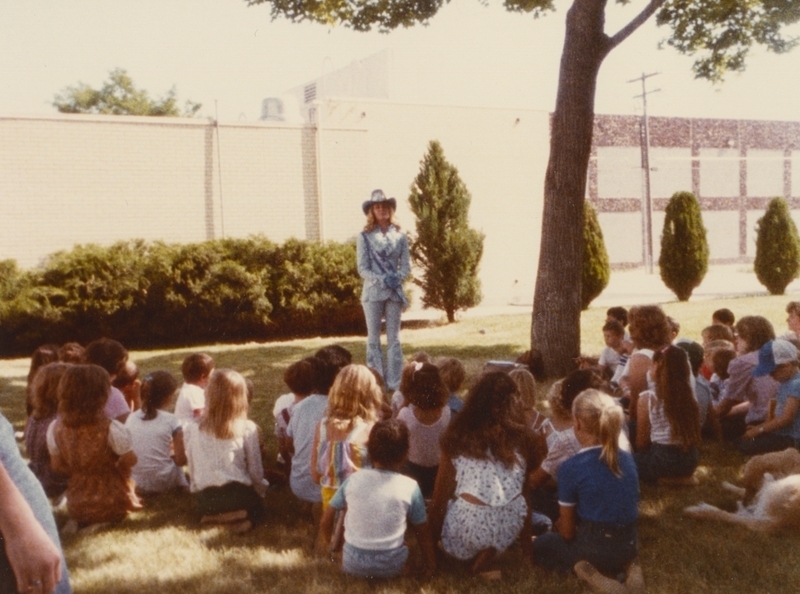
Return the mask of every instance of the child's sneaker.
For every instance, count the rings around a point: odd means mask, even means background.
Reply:
[[[578,577],[589,585],[592,590],[600,594],[627,594],[629,588],[614,579],[606,577],[595,568],[592,564],[585,560],[582,560],[575,564],[573,569]]]

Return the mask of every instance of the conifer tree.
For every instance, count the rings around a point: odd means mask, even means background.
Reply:
[[[411,209],[416,218],[416,233],[410,244],[410,253],[413,263],[422,270],[421,278],[415,278],[414,282],[423,289],[422,302],[424,307],[443,310],[446,314],[448,322],[455,322],[455,311],[476,306],[482,297],[477,273],[483,250],[484,234],[469,227],[468,216],[471,197],[456,168],[445,159],[443,149],[438,141],[431,141],[426,154],[420,164],[420,170],[412,186],[409,200]]]
[[[699,203],[692,192],[676,192],[671,198],[665,210],[665,218],[661,241],[661,249],[659,263],[661,277],[666,286],[674,293],[680,301],[687,301],[696,287],[701,283],[708,269],[709,251]]]
[[[756,242],[756,253],[754,267],[758,280],[774,295],[780,295],[784,294],[786,287],[800,273],[800,242],[796,226],[790,215],[788,206],[784,198],[776,197],[771,200],[763,217],[758,220],[756,228],[757,235]]]
[[[588,202],[584,202],[584,245],[581,292],[581,304],[582,310],[587,309],[592,301],[601,294],[608,284],[610,279],[610,264],[601,228],[594,207]]]

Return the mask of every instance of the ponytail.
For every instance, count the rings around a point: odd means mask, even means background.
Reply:
[[[574,417],[580,420],[585,431],[596,436],[601,446],[601,454],[600,458],[614,475],[621,476],[621,472],[619,464],[619,437],[624,419],[622,410],[611,397],[597,390],[591,389],[582,392],[575,398],[572,409]]]

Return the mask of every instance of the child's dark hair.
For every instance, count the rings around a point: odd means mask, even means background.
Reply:
[[[158,413],[158,409],[162,407],[176,391],[178,386],[177,382],[170,372],[162,370],[158,370],[147,374],[142,381],[141,391],[142,407],[144,414],[144,420],[151,420],[156,418]]]
[[[85,354],[85,348],[80,344],[76,342],[66,342],[58,348],[58,357],[59,361],[68,363],[79,364],[83,362]]]
[[[128,358],[128,353],[124,346],[119,342],[115,340],[107,338],[100,338],[88,344],[85,349],[84,356],[84,362],[88,364],[93,364],[102,367],[110,375],[116,375]]]
[[[436,360],[436,365],[439,369],[440,376],[445,385],[450,392],[457,392],[461,387],[466,377],[466,371],[464,365],[459,359],[451,357],[444,357]]]
[[[729,377],[728,370],[729,363],[736,357],[736,352],[731,349],[726,349],[715,349],[711,356],[713,370],[723,381]]]
[[[686,352],[690,364],[692,375],[696,377],[698,374],[704,358],[704,351],[702,346],[696,342],[683,340],[678,342],[675,346],[679,347]]]
[[[721,324],[729,326],[733,326],[735,322],[735,317],[733,313],[730,309],[726,308],[721,308],[713,312],[712,317],[712,321],[715,320]]]
[[[314,355],[325,364],[321,374],[319,375],[317,389],[320,394],[328,394],[340,370],[352,363],[352,355],[348,349],[337,344],[333,344],[319,349]]]
[[[415,362],[406,365],[402,374],[400,392],[415,406],[424,410],[436,409],[444,406],[449,397],[449,391],[440,376],[438,367],[432,364]]]
[[[129,360],[122,366],[116,376],[112,381],[112,386],[113,386],[120,390],[130,385],[138,379],[140,371],[136,364]]]
[[[623,324],[619,321],[615,319],[610,320],[606,321],[602,328],[602,332],[610,332],[617,336],[624,336],[625,330]]]
[[[102,367],[92,364],[85,365],[70,365],[58,383],[58,413],[63,424],[67,427],[77,427],[93,424],[104,417],[103,413],[104,405],[108,398],[110,387],[110,380],[108,372]]]
[[[209,355],[205,353],[194,353],[187,356],[184,360],[181,367],[182,376],[186,382],[193,383],[197,383],[205,377],[210,375],[214,369],[215,365],[213,358]]]
[[[322,365],[322,361],[316,358],[308,357],[291,364],[285,371],[283,378],[284,382],[294,394],[303,397],[312,394],[317,386],[318,380],[318,375],[317,371]]]
[[[58,362],[53,362],[40,367],[33,379],[31,387],[31,403],[32,409],[30,414],[34,419],[41,420],[55,415],[58,409],[58,385],[65,372],[70,365],[66,363]]]
[[[404,460],[409,448],[409,432],[407,426],[402,422],[395,419],[387,419],[375,423],[369,434],[367,445],[368,453],[371,461],[387,469],[393,469],[399,467]]]
[[[608,309],[605,315],[614,319],[618,321],[625,327],[628,323],[628,311],[623,307],[619,306],[615,306]]]
[[[594,371],[590,369],[580,369],[570,373],[563,381],[561,388],[560,404],[566,411],[571,411],[574,400],[579,394],[585,390],[592,389],[597,389],[604,385],[603,379]]]
[[[482,374],[468,392],[463,409],[454,417],[442,436],[440,443],[442,452],[451,458],[461,455],[477,459],[487,459],[491,457],[510,468],[516,463],[518,453],[526,459],[533,454],[534,436],[524,422],[524,413],[516,396],[517,386],[507,373],[500,371],[494,371]]]
[[[32,354],[29,372],[27,378],[27,383],[30,384],[35,376],[38,369],[47,364],[58,361],[58,346],[53,344],[47,344],[39,346]]]
[[[702,330],[702,334],[707,341],[724,340],[731,342],[734,342],[734,334],[730,327],[723,324],[713,324],[707,327]]]

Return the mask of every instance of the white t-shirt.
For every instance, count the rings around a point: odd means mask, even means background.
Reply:
[[[328,405],[328,397],[323,395],[310,395],[294,406],[287,430],[287,436],[293,440],[294,452],[292,459],[290,482],[291,489],[298,498],[312,502],[322,502],[320,486],[311,479],[311,456],[317,424],[322,420]]]
[[[198,492],[208,487],[224,485],[231,482],[237,482],[247,485],[252,485],[261,497],[265,494],[268,484],[264,477],[260,449],[258,429],[254,422],[248,419],[240,421],[243,425],[240,436],[228,439],[219,439],[212,435],[201,430],[197,422],[190,422],[184,426],[184,438],[189,467],[191,492]]]
[[[378,469],[364,468],[347,478],[331,500],[330,505],[335,509],[347,509],[344,522],[346,542],[355,547],[368,550],[392,550],[403,545],[408,520],[415,526],[427,521],[424,499],[416,481],[408,477],[393,471]]]
[[[413,463],[425,467],[434,467],[439,465],[440,453],[439,440],[450,422],[451,414],[450,408],[444,405],[440,418],[434,423],[428,426],[422,423],[414,416],[415,405],[410,405],[401,409],[396,418],[405,423],[409,431],[409,443],[408,460]]]
[[[130,408],[123,394],[118,388],[111,386],[108,398],[104,407],[104,417],[111,419],[116,419],[116,418],[131,412]]]
[[[184,383],[181,387],[176,401],[175,410],[175,415],[183,425],[184,424],[195,419],[194,411],[198,410],[202,411],[205,407],[205,396],[204,389],[194,384]]]
[[[154,419],[145,420],[143,410],[137,410],[129,415],[125,424],[131,435],[132,448],[137,457],[137,463],[132,469],[132,477],[139,488],[148,493],[159,493],[179,487],[187,487],[188,483],[182,468],[178,467],[170,455],[173,436],[182,429],[175,414],[160,410]]]
[[[606,346],[601,353],[598,362],[598,366],[611,368],[615,371],[618,364],[620,360],[620,354],[614,349],[610,347]]]

